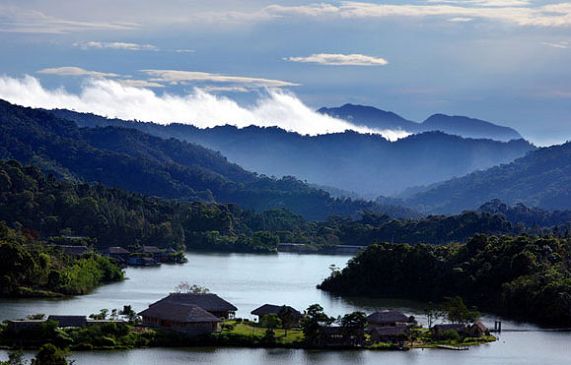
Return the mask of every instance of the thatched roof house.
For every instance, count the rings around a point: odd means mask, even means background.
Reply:
[[[220,322],[220,319],[196,305],[188,304],[174,303],[165,301],[161,301],[151,306],[138,314],[143,318],[142,322],[143,326],[165,329],[192,335],[210,334],[216,331]]]
[[[373,313],[367,317],[367,323],[369,328],[381,327],[394,326],[409,326],[416,325],[417,322],[413,316],[408,316],[399,311],[391,310],[386,310]]]
[[[166,302],[179,304],[194,305],[199,307],[218,318],[228,318],[232,317],[237,308],[232,304],[221,298],[217,295],[212,293],[196,294],[198,293],[172,293],[155,303],[150,305],[150,308],[160,303]]]
[[[301,312],[290,306],[285,305],[279,306],[281,305],[265,304],[250,312],[253,315],[257,315],[260,322],[264,316],[271,315],[278,315],[282,312],[286,310],[290,312],[295,322],[299,322],[302,316]]]

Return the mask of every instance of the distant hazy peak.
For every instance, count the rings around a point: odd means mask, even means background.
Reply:
[[[456,135],[467,138],[486,139],[490,139],[502,141],[508,141],[514,139],[521,139],[522,137],[516,130],[490,122],[474,118],[463,116],[451,116],[443,114],[434,114],[421,123],[408,120],[393,112],[384,110],[370,106],[358,105],[347,103],[340,107],[324,108],[319,109],[318,112],[344,119],[356,124],[378,129],[393,129],[402,130],[413,133],[419,133],[433,131],[440,131],[447,134]]]

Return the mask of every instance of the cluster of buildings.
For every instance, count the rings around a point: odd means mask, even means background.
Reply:
[[[121,320],[98,320],[90,319],[83,315],[51,315],[46,318],[38,319],[32,319],[10,320],[6,321],[7,327],[7,331],[10,333],[20,333],[28,331],[33,331],[39,329],[43,325],[49,322],[55,322],[58,328],[78,328],[107,323],[125,323]]]
[[[176,263],[176,255],[177,251],[172,248],[164,249],[154,246],[143,246],[136,250],[131,251],[119,246],[115,247],[109,247],[103,250],[102,254],[109,257],[122,265],[137,266],[157,266],[163,263]]]
[[[139,313],[142,326],[176,332],[191,336],[212,334],[221,330],[221,324],[224,320],[234,318],[237,307],[215,294],[211,293],[171,293]],[[322,325],[319,329],[318,345],[324,347],[335,347],[358,346],[363,345],[364,334],[368,334],[369,341],[373,343],[384,342],[403,346],[410,337],[411,330],[418,325],[414,317],[395,310],[385,310],[370,314],[366,319],[366,326],[357,333],[348,334],[344,327],[336,325]],[[79,327],[84,327],[89,325],[120,321],[108,320],[91,320],[84,316],[50,316],[46,319],[36,320],[31,319],[7,321],[8,330],[19,332],[36,328],[47,321],[55,321],[60,328]],[[478,337],[490,333],[483,323],[478,321],[470,325],[460,324],[437,324],[430,329],[434,338],[442,338],[452,330],[463,336],[470,337]],[[265,304],[250,312],[257,317],[259,323],[263,323],[266,317],[272,315],[279,315],[287,311],[290,322],[288,328],[300,327],[303,314],[290,306]]]

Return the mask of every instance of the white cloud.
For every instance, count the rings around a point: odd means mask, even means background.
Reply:
[[[121,42],[108,42],[90,41],[85,42],[80,42],[74,43],[74,46],[85,50],[92,49],[112,49],[116,50],[139,51],[156,51],[159,49],[155,46],[150,44],[144,44]]]
[[[236,85],[247,88],[275,88],[297,86],[300,84],[285,81],[261,78],[238,76],[233,76],[201,72],[173,70],[160,70],[151,69],[147,70],[140,70],[151,77],[150,80],[157,82],[173,84],[204,83],[220,83]]]
[[[470,22],[474,20],[473,18],[463,17],[455,17],[450,19],[447,21],[454,22],[463,23]]]
[[[319,54],[314,54],[304,57],[290,57],[285,59],[292,62],[313,63],[324,65],[357,66],[376,66],[389,64],[384,58],[369,56],[361,54],[335,54],[321,53]]]
[[[62,76],[86,76],[99,78],[116,77],[120,75],[112,73],[107,73],[94,71],[72,66],[66,67],[47,68],[37,71],[41,74],[46,74]]]
[[[4,6],[0,5],[0,32],[23,33],[39,33],[58,34],[87,31],[108,30],[108,31],[119,30],[128,30],[138,28],[137,24],[130,22],[85,21],[70,20],[51,16],[39,11],[33,10],[28,10],[12,6]]]
[[[252,125],[268,127],[275,126],[302,134],[313,135],[340,132],[351,130],[363,133],[376,133],[392,140],[405,137],[410,134],[404,131],[376,130],[356,126],[346,121],[317,113],[306,105],[291,93],[277,90],[269,90],[265,96],[261,96],[253,106],[245,107],[228,98],[214,95],[196,88],[192,93],[186,95],[158,94],[149,89],[129,87],[113,80],[92,79],[83,84],[81,91],[76,94],[68,92],[61,88],[53,90],[45,89],[36,78],[28,76],[18,79],[4,76],[0,78],[0,97],[11,102],[26,106],[48,108],[66,108],[84,112],[90,112],[105,116],[133,120],[152,121],[164,124],[176,122],[191,124],[201,128],[227,124],[235,125],[241,128]]]
[[[286,17],[302,17],[315,18],[321,20],[325,18],[350,19],[376,19],[402,17],[414,17],[475,18],[494,21],[499,21],[521,26],[558,27],[571,27],[571,2],[566,2],[557,4],[537,5],[526,1],[508,0],[472,0],[465,1],[441,0],[420,4],[389,4],[349,1],[343,1],[338,4],[326,4],[318,3],[294,6],[282,5],[270,5],[256,12],[256,19],[264,21]],[[253,13],[244,14],[244,20],[252,21]],[[231,17],[234,21],[240,17],[234,12]],[[225,14],[221,13],[218,21],[223,21]]]
[[[542,44],[553,48],[563,49],[567,49],[571,46],[569,42],[565,41],[561,41],[559,42],[542,42]]]
[[[194,53],[195,51],[196,50],[188,49],[176,49],[175,52],[178,53]]]
[[[125,86],[135,87],[140,88],[162,88],[165,86],[159,83],[146,80],[132,79],[116,79],[115,81]]]

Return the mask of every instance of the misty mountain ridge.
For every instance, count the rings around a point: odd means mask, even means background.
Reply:
[[[511,161],[534,149],[533,145],[521,139],[503,142],[486,139],[469,139],[438,132],[426,132],[391,142],[376,134],[361,134],[353,131],[313,136],[305,136],[275,127],[246,127],[222,126],[203,129],[184,124],[161,125],[152,123],[130,122],[117,119],[109,119],[95,115],[64,110],[52,110],[53,115],[73,121],[83,127],[117,126],[136,129],[163,138],[174,138],[197,144],[220,152],[231,161],[248,170],[271,176],[293,176],[311,183],[357,193],[368,198],[399,193],[408,187],[431,184],[475,171]]]
[[[447,214],[474,209],[485,202],[497,199],[511,205],[519,203],[547,210],[562,210],[571,209],[571,141],[564,144],[537,149],[512,162],[481,171],[477,171],[462,177],[452,179],[421,189],[402,201],[407,206],[416,208],[425,213],[440,213]]]
[[[447,134],[456,135],[466,138],[489,139],[500,141],[508,141],[516,139],[522,139],[522,136],[515,130],[511,128],[502,126],[483,120],[462,116],[451,116],[443,114],[435,114],[420,123],[408,120],[395,113],[369,106],[349,104],[346,104],[340,107],[324,108],[319,109],[318,112],[349,121],[354,124],[367,127],[373,129],[381,130],[385,129],[406,131],[410,133],[420,133],[434,131],[439,131]]]
[[[198,145],[174,138],[166,139],[151,135],[135,129],[108,126],[103,128],[81,128],[74,122],[43,110],[17,106],[0,100],[0,159],[13,159],[26,164],[30,163],[55,176],[86,182],[96,182],[142,194],[172,199],[239,204],[243,208],[260,211],[276,208],[286,208],[309,219],[324,219],[331,215],[350,216],[365,210],[384,211],[376,203],[346,199],[334,199],[327,192],[314,188],[291,176],[278,179],[272,178],[248,171],[229,161],[219,153]],[[388,207],[388,214],[407,211],[400,208],[394,212]]]

